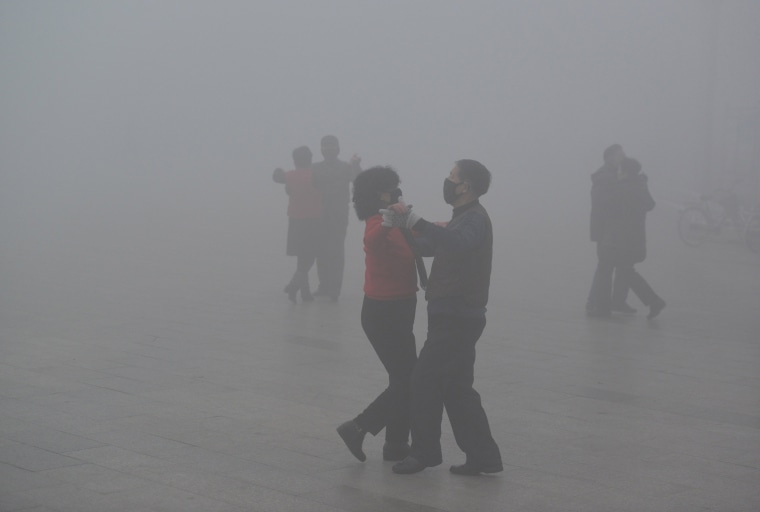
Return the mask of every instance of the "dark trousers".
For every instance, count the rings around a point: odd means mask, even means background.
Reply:
[[[388,374],[389,385],[355,420],[359,427],[375,436],[385,427],[385,441],[407,443],[409,439],[410,425],[409,412],[410,408],[409,401],[411,376],[417,357],[413,327],[416,310],[416,296],[408,299],[394,300],[375,300],[365,296],[362,308],[361,319],[362,326],[369,340]]]
[[[619,255],[615,247],[607,244],[597,243],[597,254],[598,260],[587,302],[587,308],[603,313],[609,313],[613,304],[620,306],[626,302],[629,286],[626,273],[618,270]]]
[[[301,290],[303,294],[310,294],[308,273],[314,264],[316,257],[313,252],[306,254],[301,254],[297,256],[297,267],[289,283],[286,287],[286,291],[291,290],[296,291]]]
[[[475,355],[475,345],[483,332],[486,322],[485,318],[464,318],[445,315],[431,315],[428,320],[428,336],[412,374],[411,412],[412,424],[412,455],[429,467],[442,463],[442,455],[440,442],[442,415],[445,406],[458,447],[466,454],[468,463],[488,465],[501,461],[500,451],[492,436],[486,414],[482,406],[480,395],[473,387]]]
[[[621,259],[616,266],[616,277],[619,275],[626,284],[634,293],[645,306],[650,306],[659,300],[661,300],[644,278],[636,271],[632,262]]]
[[[624,303],[629,289],[639,298],[644,305],[649,306],[656,302],[659,298],[652,288],[640,274],[634,269],[634,262],[616,247],[606,244],[597,244],[598,262],[589,297],[588,305],[600,312],[609,312],[612,305],[620,305]]]
[[[337,298],[340,294],[342,287],[345,257],[345,239],[347,230],[347,226],[342,222],[336,225],[327,223],[323,229],[316,260],[319,283],[318,289],[321,294],[327,295],[333,298]]]

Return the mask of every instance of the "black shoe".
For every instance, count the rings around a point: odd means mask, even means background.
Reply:
[[[392,442],[386,441],[383,447],[383,460],[388,461],[402,461],[409,455],[410,447],[408,443],[404,442]]]
[[[654,318],[659,315],[664,308],[666,304],[664,300],[658,297],[650,306],[650,311],[646,318],[650,319]]]
[[[638,310],[630,306],[626,303],[622,303],[621,305],[613,305],[611,309],[612,312],[617,312],[625,314],[635,314]]]
[[[457,475],[470,476],[476,476],[485,473],[497,473],[503,471],[503,466],[501,462],[483,465],[466,462],[466,463],[459,465],[452,465],[450,468],[450,472]]]
[[[397,474],[412,474],[417,473],[423,470],[428,466],[423,463],[412,456],[408,456],[401,461],[392,466],[392,471]]]
[[[347,446],[352,454],[360,461],[366,461],[366,456],[362,449],[363,442],[366,432],[361,430],[354,420],[350,420],[340,425],[336,430]]]
[[[296,281],[295,276],[288,285],[286,285],[283,291],[288,294],[288,297],[291,302],[295,304],[297,302],[296,297],[299,287]]]

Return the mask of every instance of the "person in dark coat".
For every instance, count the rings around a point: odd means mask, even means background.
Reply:
[[[296,270],[285,289],[291,302],[296,303],[297,292],[301,291],[301,299],[306,302],[314,300],[310,291],[308,274],[316,258],[322,223],[322,194],[315,186],[311,167],[312,153],[306,145],[293,150],[294,169],[287,172],[280,168],[274,169],[273,178],[275,182],[284,184],[289,198],[288,211],[288,227],[286,249],[287,256],[297,256]]]
[[[611,242],[608,238],[610,231],[607,226],[612,215],[611,211],[615,208],[615,200],[612,194],[618,180],[618,171],[625,156],[622,146],[614,143],[603,151],[604,165],[592,174],[590,229],[590,241],[597,243],[597,264],[586,305],[587,314],[591,316],[608,317],[612,311],[627,313],[633,313],[637,311],[626,303],[628,285],[623,278],[624,274],[615,271],[614,253],[611,247]],[[615,291],[613,300],[613,286]]]
[[[466,455],[465,463],[449,467],[453,474],[470,476],[503,471],[503,465],[499,448],[493,437],[479,393],[473,388],[476,344],[485,329],[493,251],[493,231],[490,217],[478,199],[490,189],[491,173],[482,163],[464,158],[458,161],[444,182],[443,191],[444,201],[453,207],[452,217],[445,227],[425,220],[401,202],[382,211],[385,225],[402,225],[418,233],[417,243],[421,254],[434,256],[425,294],[428,314],[428,334],[412,374],[411,387],[411,421],[412,443],[410,455],[392,467],[393,473],[412,474],[442,463],[441,428],[443,409],[447,412],[456,443]]]
[[[650,310],[648,318],[655,318],[665,306],[665,301],[658,296],[642,276],[635,270],[634,265],[643,261],[646,257],[646,214],[655,207],[655,202],[648,189],[647,176],[641,172],[641,165],[636,159],[624,158],[619,169],[617,181],[612,185],[610,216],[605,226],[607,232],[603,235],[613,248],[616,272],[634,293]],[[619,290],[613,290],[613,304],[616,300],[615,295]]]
[[[324,160],[313,165],[313,170],[315,183],[322,193],[323,217],[324,222],[316,261],[319,284],[314,296],[328,296],[332,301],[337,301],[341,291],[344,271],[345,245],[349,215],[349,193],[350,185],[361,170],[360,164],[361,158],[354,154],[349,163],[339,159],[340,149],[338,138],[333,135],[325,135],[321,141],[321,150]]]

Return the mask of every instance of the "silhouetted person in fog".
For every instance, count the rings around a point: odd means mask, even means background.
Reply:
[[[590,237],[592,242],[596,242],[598,260],[586,306],[587,313],[592,316],[607,317],[614,311],[629,313],[635,313],[635,309],[629,306],[626,302],[628,286],[619,272],[615,272],[614,254],[608,238],[610,231],[607,226],[610,220],[611,210],[615,206],[612,191],[618,179],[618,171],[625,156],[622,148],[618,143],[608,147],[603,153],[604,165],[592,174],[590,229]],[[614,287],[616,291],[615,296],[617,302],[612,302],[613,273],[615,277]]]
[[[444,181],[443,199],[453,207],[452,218],[445,227],[426,221],[401,202],[383,211],[384,223],[388,225],[403,225],[420,233],[419,245],[421,254],[434,256],[426,291],[428,306],[428,335],[412,374],[411,409],[412,445],[410,455],[391,468],[397,474],[412,474],[443,463],[440,440],[443,409],[447,412],[457,444],[467,456],[464,464],[451,466],[450,472],[460,475],[475,475],[503,471],[500,451],[491,434],[489,423],[478,393],[473,387],[474,378],[475,346],[485,328],[492,259],[493,233],[489,215],[478,199],[489,190],[491,175],[485,166],[475,160],[459,160]]]
[[[348,224],[349,206],[349,192],[350,184],[361,170],[359,157],[355,154],[349,163],[338,159],[340,149],[337,137],[328,134],[321,139],[321,150],[324,160],[313,165],[315,182],[322,193],[323,217],[324,223],[317,258],[317,270],[319,285],[314,295],[325,295],[336,301],[340,295],[343,277],[345,253],[345,238]]]
[[[297,256],[296,271],[285,289],[291,302],[295,303],[299,289],[303,301],[313,301],[310,289],[308,274],[316,259],[318,245],[322,230],[322,195],[313,182],[312,153],[308,147],[302,146],[293,150],[294,169],[287,172],[280,168],[274,169],[273,180],[278,183],[284,183],[289,198],[288,209],[288,227],[286,249],[287,256]]]
[[[385,427],[384,460],[399,461],[408,455],[410,426],[409,411],[410,378],[417,356],[413,327],[416,310],[417,277],[414,254],[400,228],[383,226],[379,209],[398,202],[401,195],[398,175],[391,167],[374,167],[360,173],[354,181],[353,201],[358,218],[365,221],[364,243],[365,259],[364,298],[361,313],[361,324],[366,335],[388,374],[389,385],[359,416],[338,426],[337,431],[355,457],[362,461],[366,458],[361,448],[366,432],[376,435]]]
[[[646,230],[645,223],[647,213],[654,208],[655,202],[648,189],[647,176],[641,172],[641,165],[636,159],[624,158],[618,172],[618,178],[612,190],[613,207],[610,211],[610,219],[606,226],[610,233],[606,237],[613,247],[616,271],[644,305],[648,306],[650,310],[648,318],[653,318],[659,314],[665,306],[665,301],[657,295],[651,287],[635,269],[634,265],[646,259]],[[613,304],[615,303],[617,290],[613,290]]]

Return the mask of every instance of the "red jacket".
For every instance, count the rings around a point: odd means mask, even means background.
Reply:
[[[364,240],[365,262],[365,280],[364,291],[367,297],[379,300],[387,300],[409,298],[415,296],[417,289],[417,278],[414,255],[403,234],[398,228],[389,228],[381,226],[382,216],[378,214],[366,219]]]
[[[321,193],[314,185],[312,175],[312,170],[307,168],[290,170],[285,173],[286,190],[289,196],[288,215],[290,218],[299,219],[320,218],[322,214],[322,206]]]

